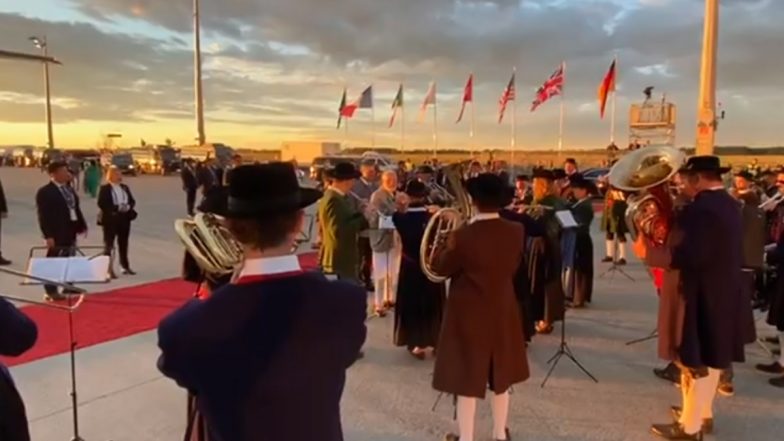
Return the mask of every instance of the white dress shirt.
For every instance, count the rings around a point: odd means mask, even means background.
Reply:
[[[268,275],[272,275],[302,271],[297,255],[284,255],[284,256],[260,258],[250,259],[246,260],[240,273],[240,277]]]

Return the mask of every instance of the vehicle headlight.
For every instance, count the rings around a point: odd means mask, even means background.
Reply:
[[[127,166],[131,169],[136,168],[134,167],[136,166],[132,165]]]

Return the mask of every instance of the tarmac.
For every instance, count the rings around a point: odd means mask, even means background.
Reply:
[[[599,277],[608,267],[598,262],[604,255],[603,238],[599,232],[597,215],[594,240],[597,264],[593,303],[588,309],[567,312],[567,342],[575,357],[600,381],[596,384],[566,358],[561,359],[545,387],[541,386],[548,369],[547,360],[559,349],[560,327],[550,336],[536,336],[528,351],[532,377],[513,389],[509,425],[514,441],[637,441],[657,439],[649,433],[650,424],[670,421],[669,406],[680,402],[680,390],[654,377],[651,370],[664,364],[656,358],[655,340],[629,346],[625,342],[647,336],[655,327],[657,300],[652,284],[641,264],[634,261],[624,268],[633,281],[617,273]],[[181,441],[185,424],[185,392],[159,373],[155,363],[159,354],[154,330],[77,351],[80,434],[85,441]],[[451,397],[444,397],[433,411],[438,394],[430,387],[433,360],[419,361],[392,345],[392,318],[371,319],[364,357],[350,369],[342,403],[342,415],[346,441],[438,441],[448,431],[456,431]],[[185,200],[178,177],[142,176],[126,179],[138,202],[139,217],[132,228],[130,260],[138,275],[121,278],[107,285],[85,287],[96,292],[179,276],[182,250],[172,226],[175,219],[185,214]],[[753,371],[753,364],[770,360],[757,344],[747,347],[747,364],[736,366],[736,396],[716,398],[716,434],[705,438],[730,441],[758,441],[780,439],[784,428],[784,391],[769,386],[766,377]],[[72,436],[67,353],[14,367],[11,371],[25,400],[34,441],[66,441]],[[2,251],[16,269],[24,269],[30,248],[44,244],[36,222],[34,191],[49,179],[39,170],[0,168],[0,175],[9,205],[9,218],[2,220]],[[0,273],[0,293],[41,301],[41,287],[20,286],[20,279]],[[81,245],[101,245],[100,231],[95,225],[96,201],[82,196],[82,208],[92,229]],[[490,440],[492,426],[489,403],[478,406],[477,440]],[[757,324],[761,335],[774,335],[761,319]]]

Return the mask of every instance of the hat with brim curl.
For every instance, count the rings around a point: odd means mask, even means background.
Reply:
[[[496,208],[500,209],[509,205],[512,201],[514,197],[514,189],[508,185],[502,178],[497,175],[490,173],[484,173],[470,179],[466,183],[466,189],[476,205],[489,208]]]
[[[704,172],[715,172],[720,174],[724,174],[730,171],[731,167],[725,167],[721,165],[719,156],[705,155],[703,156],[694,156],[688,159],[686,164],[681,168],[681,172],[691,173]]]
[[[341,162],[336,164],[333,168],[326,170],[324,173],[326,177],[334,180],[341,181],[345,181],[353,179],[358,179],[361,175],[354,164],[350,162]]]
[[[251,218],[290,213],[303,209],[313,204],[321,198],[322,192],[311,188],[301,187],[292,163],[274,162],[266,164],[243,165],[236,168],[231,171],[228,179],[229,183],[226,217],[231,218]]]

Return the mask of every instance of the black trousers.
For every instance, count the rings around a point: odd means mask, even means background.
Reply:
[[[194,213],[195,204],[197,192],[197,188],[189,188],[185,190],[186,194],[186,202],[187,214],[192,216]]]
[[[59,240],[55,239],[55,246],[47,250],[46,257],[70,257],[75,255],[76,240],[74,235],[73,239],[67,240]],[[58,287],[54,285],[46,285],[45,283],[44,288],[47,295],[58,295]]]
[[[128,218],[117,218],[110,221],[104,221],[103,227],[104,253],[110,256],[116,240],[118,248],[119,259],[121,267],[128,270],[130,267],[128,256],[129,239],[131,222]]]
[[[361,237],[358,240],[360,263],[360,281],[367,287],[373,286],[372,273],[372,251],[369,238]]]

